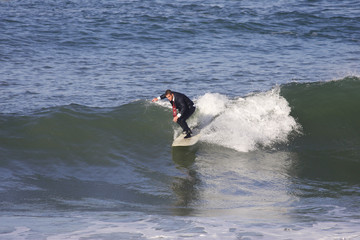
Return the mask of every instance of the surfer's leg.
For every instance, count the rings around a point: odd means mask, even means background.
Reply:
[[[195,107],[193,107],[182,116],[179,118],[177,122],[181,127],[186,134],[186,137],[184,138],[188,138],[192,136],[191,135],[192,132],[188,125],[186,121],[194,112],[195,111]]]
[[[194,107],[190,109],[183,114],[178,120],[179,125],[182,127],[184,131],[189,130],[190,130],[190,129],[187,124],[186,121],[194,112],[195,111],[195,107]]]
[[[184,132],[188,133],[190,131],[191,133],[190,127],[189,129],[187,122],[186,124],[186,119],[184,118],[179,118],[177,122],[183,130]]]

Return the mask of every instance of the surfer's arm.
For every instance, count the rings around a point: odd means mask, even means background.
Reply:
[[[157,102],[159,100],[166,98],[165,94],[162,95],[158,97],[156,97],[151,101],[153,102]]]

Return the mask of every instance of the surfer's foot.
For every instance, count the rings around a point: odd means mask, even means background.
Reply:
[[[190,128],[189,130],[185,130],[181,133],[186,134],[190,134],[188,133],[192,134],[192,132]]]
[[[192,132],[189,128],[186,132],[186,136],[183,138],[190,138],[191,136]]]

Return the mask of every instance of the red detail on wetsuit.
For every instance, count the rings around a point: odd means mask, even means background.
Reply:
[[[173,117],[176,117],[177,116],[177,112],[176,107],[174,101],[173,102],[172,107],[173,113]]]

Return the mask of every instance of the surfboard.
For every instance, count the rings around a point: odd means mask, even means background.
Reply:
[[[173,142],[172,147],[186,146],[190,146],[194,145],[199,141],[200,137],[200,133],[198,132],[194,132],[191,138],[183,138],[187,135],[185,134],[180,134]]]

